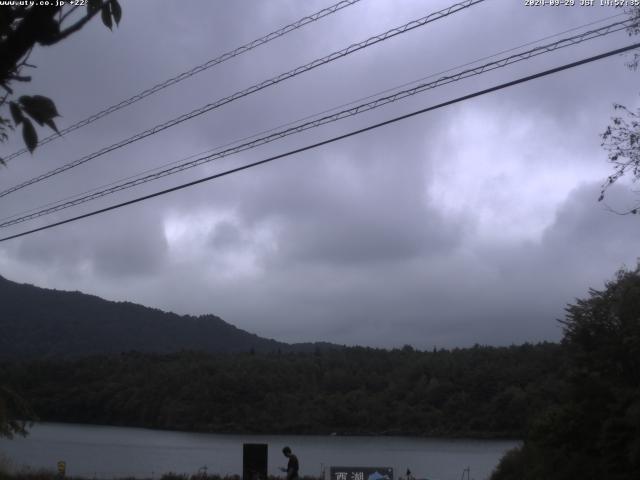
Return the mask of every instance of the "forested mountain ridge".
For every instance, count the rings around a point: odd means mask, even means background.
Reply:
[[[288,344],[259,337],[239,329],[214,316],[182,316],[126,302],[114,302],[78,292],[57,291],[12,282],[0,277],[0,378],[3,384],[27,400],[41,420],[218,432],[398,434],[488,437],[518,437],[524,434],[531,416],[557,401],[554,393],[560,390],[557,372],[564,354],[558,344],[417,351],[408,346],[391,351],[359,347],[344,348],[325,344]]]
[[[463,437],[521,437],[535,414],[558,402],[557,392],[561,391],[559,369],[564,353],[558,344],[546,344],[505,347],[480,347],[422,352],[407,347],[390,351],[359,347],[319,350],[314,353],[246,353],[218,355],[192,352],[165,354],[131,353],[66,360],[51,360],[0,362],[0,379],[29,402],[41,420],[144,427],[196,431],[240,433],[349,434],[392,434]]]
[[[132,351],[164,353],[189,350],[219,353],[289,351],[313,351],[318,345],[325,346],[329,344],[300,344],[292,345],[261,337],[238,328],[213,315],[194,316],[180,315],[128,302],[115,302],[79,292],[60,291],[12,282],[0,276],[0,359],[71,357]]]

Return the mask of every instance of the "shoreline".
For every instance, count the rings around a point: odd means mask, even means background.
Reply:
[[[275,435],[292,436],[337,437],[380,437],[430,439],[448,441],[462,440],[473,441],[521,441],[524,435],[509,435],[486,432],[462,432],[458,434],[418,433],[412,432],[406,433],[399,431],[367,432],[313,432],[305,431],[301,432],[279,431],[262,432],[229,430],[215,431],[204,429],[187,429],[119,424],[82,423],[53,420],[33,421],[30,425],[61,425],[87,427],[95,427],[137,429],[159,432],[165,432],[195,434],[252,436],[271,436]]]

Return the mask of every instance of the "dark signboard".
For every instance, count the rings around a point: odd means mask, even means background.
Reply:
[[[243,444],[243,480],[267,480],[268,460],[268,444]]]
[[[330,480],[393,480],[393,468],[389,467],[330,467]]]

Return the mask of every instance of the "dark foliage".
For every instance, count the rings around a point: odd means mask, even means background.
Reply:
[[[90,0],[72,5],[70,1],[63,5],[56,5],[53,1],[48,5],[38,5],[33,2],[15,2],[15,5],[5,5],[0,8],[0,93],[0,112],[8,105],[12,120],[0,113],[0,143],[6,141],[9,133],[22,124],[22,137],[29,151],[33,152],[38,143],[38,136],[32,120],[40,126],[46,126],[57,132],[54,119],[59,116],[54,101],[42,95],[22,96],[15,101],[9,100],[13,97],[15,82],[29,82],[31,77],[24,74],[24,70],[35,67],[27,63],[31,52],[35,46],[52,46],[78,31],[89,21],[100,12],[103,24],[110,29],[121,20],[122,12],[118,0]],[[81,3],[87,6],[84,10],[79,8]],[[0,164],[4,162],[0,156]]]
[[[16,435],[26,435],[29,422],[28,418],[35,419],[35,415],[26,402],[10,388],[0,385],[0,437],[12,438]]]
[[[391,351],[357,347],[334,350],[318,350],[314,353],[248,353],[227,355],[186,352],[165,355],[134,353],[69,360],[0,363],[0,377],[25,397],[42,420],[219,432],[290,433],[408,434],[441,436],[518,437],[522,435],[530,417],[557,401],[555,394],[559,389],[556,368],[562,362],[562,350],[556,343],[507,347],[488,347],[420,352],[409,347]]]
[[[100,11],[103,23],[111,29],[114,20],[117,25],[121,21],[122,12],[118,0],[89,0],[85,2],[45,2],[6,2],[0,9],[0,143],[5,142],[16,128],[22,126],[22,138],[28,150],[32,153],[38,144],[38,134],[33,122],[58,132],[54,119],[60,116],[54,102],[48,97],[41,95],[23,95],[16,99],[14,93],[15,84],[29,82],[32,78],[24,73],[24,69],[35,68],[27,62],[31,53],[35,46],[52,46],[78,31]],[[16,434],[24,434],[25,423],[19,419],[29,415],[23,400],[9,389],[0,383],[0,436],[10,437]],[[4,326],[0,321],[0,352],[5,351],[11,340],[6,335]],[[5,161],[0,154],[0,164],[5,165]],[[79,5],[85,5],[87,9],[81,9]],[[0,284],[5,281],[0,276]]]
[[[523,447],[504,457],[492,480],[565,479],[609,479],[618,480],[640,478],[640,268],[619,272],[615,281],[609,282],[603,291],[591,290],[588,298],[569,306],[564,324],[563,349],[568,357],[559,394],[561,401],[532,422]]]

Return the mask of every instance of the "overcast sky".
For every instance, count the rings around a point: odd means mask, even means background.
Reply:
[[[421,348],[556,341],[562,336],[558,323],[566,304],[586,295],[589,287],[601,288],[619,268],[637,264],[640,219],[616,215],[597,202],[600,186],[611,170],[599,136],[609,123],[614,102],[639,107],[639,75],[624,66],[630,57],[616,56],[588,65],[447,107],[240,173],[119,210],[0,244],[0,275],[47,288],[85,291],[111,300],[126,300],[183,314],[212,313],[241,328],[285,342],[321,341],[389,347],[409,344]],[[0,216],[6,217],[448,69],[622,12],[610,7],[526,7],[523,0],[490,0],[451,16],[366,49],[191,120],[0,200]],[[331,4],[331,0],[176,1],[124,1],[122,25],[111,33],[98,19],[59,45],[35,50],[30,61],[38,66],[23,92],[51,96],[57,103],[61,128],[181,72]],[[401,24],[448,6],[451,0],[365,0],[172,87],[9,163],[0,173],[0,188],[4,189],[198,107]],[[305,145],[490,86],[631,43],[634,39],[622,32],[428,92],[394,104],[127,191],[0,232],[4,236],[112,204]],[[623,182],[611,190],[605,201],[613,208],[624,208],[639,198],[632,184]],[[6,155],[22,145],[18,136],[0,147]]]

